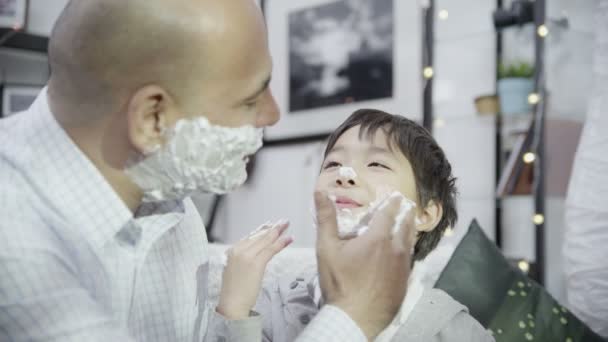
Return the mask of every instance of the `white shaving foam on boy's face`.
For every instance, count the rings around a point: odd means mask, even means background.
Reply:
[[[340,177],[345,178],[353,179],[357,178],[357,174],[355,170],[351,167],[346,167],[344,166],[339,168],[338,173]]]
[[[262,145],[262,129],[251,126],[245,126],[233,128],[213,125],[203,116],[192,119],[183,119],[178,121],[174,127],[166,132],[166,144],[153,150],[142,159],[129,162],[125,172],[144,192],[143,202],[150,202],[182,199],[195,192],[211,192],[221,194],[233,190],[244,183],[247,177],[246,167],[247,161],[247,156],[254,154]]]
[[[393,234],[397,234],[403,222],[407,216],[410,210],[414,209],[416,205],[414,201],[408,199],[402,194],[387,187],[382,187],[377,189],[376,194],[376,199],[369,204],[366,211],[354,213],[349,208],[339,209],[336,206],[336,218],[340,237],[343,238],[354,235],[358,236],[366,232],[369,228],[366,222],[362,222],[364,218],[369,218],[374,213],[385,208],[392,198],[399,197],[401,201],[399,212],[395,218],[395,223],[392,230]],[[336,195],[329,195],[329,199],[335,204],[336,200]],[[418,218],[416,218],[416,224],[420,224]]]
[[[339,236],[343,238],[354,234],[361,235],[360,228],[358,226],[362,219],[366,214],[366,212],[353,213],[350,209],[341,209],[337,211],[337,221],[339,232]]]

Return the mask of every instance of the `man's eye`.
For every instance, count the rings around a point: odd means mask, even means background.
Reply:
[[[328,169],[336,167],[340,167],[342,165],[337,162],[331,161],[330,161],[325,164],[324,169]]]
[[[257,102],[258,101],[254,102],[245,103],[246,108],[248,109],[252,109],[256,107],[257,106]]]
[[[390,170],[392,170],[389,167],[383,164],[377,162],[373,162],[367,165],[370,167],[379,167],[384,168]]]

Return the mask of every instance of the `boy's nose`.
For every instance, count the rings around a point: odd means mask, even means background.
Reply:
[[[338,176],[336,180],[336,184],[340,186],[347,187],[354,186],[357,184],[354,178],[352,177]]]

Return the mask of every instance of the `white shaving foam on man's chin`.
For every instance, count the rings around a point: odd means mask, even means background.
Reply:
[[[262,145],[262,130],[251,126],[245,126],[233,128],[212,125],[206,118],[201,116],[194,119],[183,119],[177,122],[174,128],[167,132],[167,143],[142,159],[130,162],[126,170],[127,175],[141,188],[144,193],[143,202],[150,202],[182,199],[195,192],[209,192],[222,194],[235,189],[246,181],[247,177],[246,167],[247,161],[247,156],[254,154]]]

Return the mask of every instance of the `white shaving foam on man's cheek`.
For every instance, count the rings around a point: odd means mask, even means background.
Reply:
[[[199,117],[195,119],[184,119],[177,122],[174,128],[167,131],[167,143],[158,150],[147,156],[142,160],[133,162],[127,167],[126,172],[144,193],[144,201],[157,201],[181,199],[196,191],[220,193],[225,193],[243,184],[247,178],[246,167],[246,156],[253,154],[262,146],[262,130],[249,126],[233,128],[212,125],[205,117]]]

